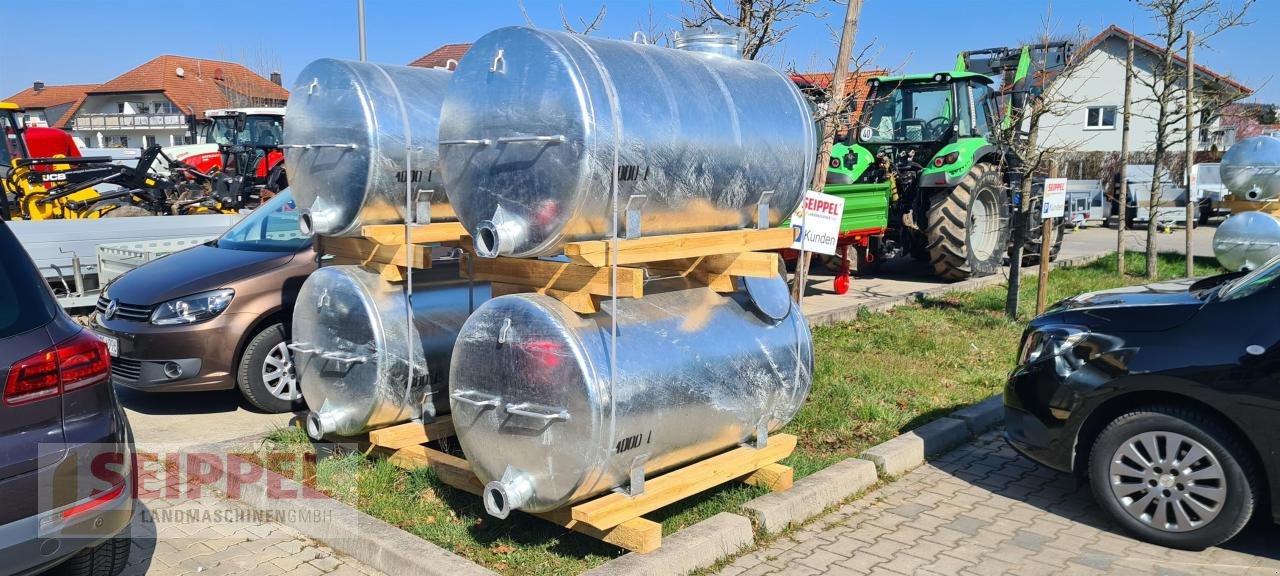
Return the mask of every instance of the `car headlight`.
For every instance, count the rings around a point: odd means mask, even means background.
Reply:
[[[155,325],[173,325],[188,324],[207,320],[217,316],[228,307],[234,296],[234,289],[225,288],[189,295],[162,303],[156,307],[151,316],[150,322]]]
[[[1076,326],[1063,325],[1045,327],[1028,335],[1024,342],[1018,358],[1018,365],[1027,365],[1041,359],[1056,357],[1071,349],[1090,335],[1087,329]]]

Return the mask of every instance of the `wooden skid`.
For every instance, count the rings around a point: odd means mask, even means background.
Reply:
[[[369,225],[361,227],[361,235],[366,238],[376,243],[385,245],[414,244],[432,244],[455,243],[468,234],[461,222],[434,222],[426,225],[410,225],[408,241],[406,243],[405,226],[397,224],[383,225]]]
[[[451,416],[445,415],[429,423],[417,422],[409,422],[385,428],[370,431],[368,435],[369,442],[373,445],[394,450],[410,446],[420,445],[431,441],[455,436]]]
[[[766,448],[741,447],[668,472],[646,481],[644,493],[634,497],[615,492],[560,510],[532,515],[634,552],[645,553],[655,550],[661,546],[661,525],[641,516],[734,479],[776,491],[789,489],[793,484],[792,468],[776,463],[794,452],[797,440],[793,435],[781,434],[770,437]],[[388,460],[395,465],[407,468],[430,466],[445,484],[473,494],[481,494],[484,488],[466,460],[420,445],[410,445],[398,449]]]
[[[357,262],[362,265],[371,266],[381,265],[408,266],[419,268],[429,268],[431,263],[430,256],[430,247],[412,244],[393,245],[376,243],[368,239],[355,237],[318,237],[317,250],[324,254],[331,254],[337,257]]]
[[[618,240],[617,265],[624,265],[684,258],[694,258],[724,254],[781,249],[791,247],[795,232],[790,228],[771,228],[760,230],[739,230],[654,236]],[[599,267],[611,266],[613,254],[611,240],[595,240],[569,243],[565,245],[565,255],[573,262]]]

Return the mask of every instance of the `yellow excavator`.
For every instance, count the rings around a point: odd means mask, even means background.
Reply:
[[[47,127],[28,127],[19,119],[23,108],[13,103],[0,101],[0,129],[5,139],[0,149],[0,218],[25,220],[76,219],[164,214],[172,213],[169,201],[170,182],[153,177],[149,168],[160,153],[159,146],[145,152],[134,167],[116,164],[108,157],[82,157],[74,140],[65,131]],[[104,193],[94,187],[111,183],[120,189]]]

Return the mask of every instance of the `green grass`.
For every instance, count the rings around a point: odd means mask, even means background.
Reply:
[[[814,329],[815,375],[808,401],[785,430],[801,438],[796,452],[786,461],[800,478],[954,410],[999,392],[1013,364],[1020,333],[1035,304],[1035,279],[1030,277],[1023,286],[1018,322],[1004,317],[1004,286],[965,293],[951,293],[881,313],[862,313],[856,321]],[[504,574],[568,574],[580,572],[620,554],[620,550],[520,513],[503,522],[487,517],[477,498],[442,485],[430,470],[405,471],[380,460],[354,455],[321,461],[318,475],[323,485],[334,482],[335,496],[373,515]],[[1051,271],[1049,303],[1087,291],[1144,283],[1145,265],[1141,253],[1127,254],[1129,275],[1122,279],[1115,272],[1115,254],[1082,267]],[[646,516],[662,523],[668,534],[722,511],[730,510],[763,493],[763,489],[732,483]],[[269,435],[267,441],[278,448],[305,450],[311,447],[300,429],[281,429]],[[1160,278],[1176,278],[1186,269],[1184,258],[1162,254],[1158,263]],[[1209,259],[1196,259],[1198,276],[1222,271]]]

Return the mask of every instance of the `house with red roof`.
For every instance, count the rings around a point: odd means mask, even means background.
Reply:
[[[465,54],[472,45],[469,43],[457,43],[453,44],[446,44],[407,64],[410,66],[428,68],[453,68],[456,64]]]
[[[267,79],[238,63],[173,55],[161,55],[99,85],[46,86],[39,82],[7,99],[25,107],[32,123],[41,123],[69,131],[91,146],[137,148],[153,144],[170,145],[193,143],[208,110],[244,107],[283,107],[288,97],[277,72]]]
[[[1130,129],[1130,149],[1135,152],[1150,151],[1154,146],[1157,110],[1152,87],[1160,58],[1161,47],[1128,31],[1113,25],[1074,51],[1072,68],[1055,76],[1049,88],[1060,95],[1059,101],[1072,103],[1042,118],[1040,129],[1040,144],[1045,147],[1066,148],[1084,152],[1116,152],[1120,151],[1127,47],[1130,37],[1134,39],[1135,48],[1132,117]],[[1202,102],[1194,107],[1203,109],[1195,117],[1199,150],[1223,149],[1230,144],[1219,117],[1223,104],[1248,96],[1253,90],[1224,74],[1196,65],[1196,93]],[[1186,60],[1178,55],[1174,65],[1181,68],[1180,76],[1185,77]],[[1182,98],[1180,91],[1176,107],[1180,110]],[[1174,139],[1181,140],[1180,124]]]

